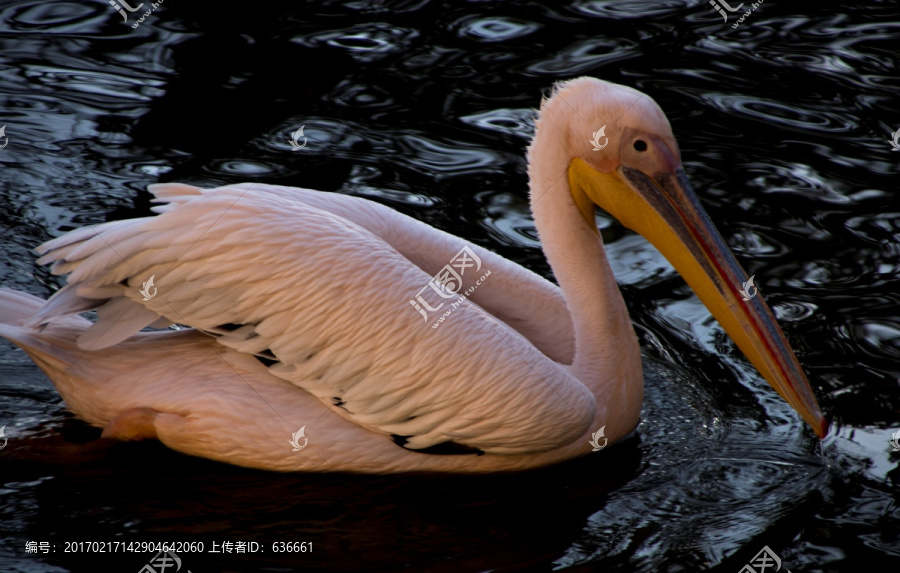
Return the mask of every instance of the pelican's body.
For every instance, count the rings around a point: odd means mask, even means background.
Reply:
[[[543,106],[529,155],[532,209],[545,251],[560,287],[491,252],[362,198],[250,183],[209,190],[175,184],[150,186],[162,206],[157,217],[114,222],[69,233],[40,247],[56,274],[69,274],[68,285],[48,301],[6,289],[0,291],[0,333],[25,349],[50,377],[71,409],[81,418],[104,429],[104,436],[126,439],[154,437],[178,451],[245,466],[284,471],[432,471],[487,472],[537,467],[592,452],[600,427],[611,444],[634,430],[641,409],[643,381],[637,340],[593,220],[593,205],[600,205],[652,240],[680,240],[685,250],[658,244],[764,375],[821,434],[825,424],[801,370],[760,296],[738,307],[737,290],[718,288],[729,279],[747,280],[713,229],[710,236],[690,207],[662,210],[642,173],[665,193],[682,193],[679,152],[664,115],[650,98],[627,88],[584,77],[565,84]],[[465,247],[479,259],[479,272],[466,272],[451,314],[438,324],[415,302],[420,291]],[[143,327],[172,323],[192,326],[190,331],[139,332]],[[610,144],[593,151],[589,137],[603,124]],[[653,218],[681,217],[666,235]],[[622,201],[629,188],[653,209]],[[96,324],[75,314],[98,307]],[[292,438],[304,426],[306,442],[292,447]]]

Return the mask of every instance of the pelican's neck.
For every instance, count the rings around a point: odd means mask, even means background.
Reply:
[[[529,152],[530,199],[531,207],[545,255],[563,292],[574,325],[575,351],[571,372],[594,393],[600,407],[600,423],[616,409],[622,416],[622,436],[631,431],[639,413],[643,381],[640,363],[640,350],[625,304],[615,280],[601,239],[585,222],[571,195],[568,179],[568,168],[572,157],[566,151],[568,147],[560,136],[563,130],[544,125],[537,133]],[[606,435],[613,436],[608,428]]]

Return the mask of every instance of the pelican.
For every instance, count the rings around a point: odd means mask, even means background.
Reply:
[[[8,289],[0,291],[0,334],[25,350],[53,382],[71,411],[112,439],[155,438],[176,451],[238,465],[277,471],[407,472],[411,471],[488,472],[533,468],[588,454],[631,434],[638,425],[643,395],[643,375],[638,341],[598,231],[594,208],[600,207],[653,244],[668,259],[759,372],[822,438],[828,426],[802,368],[761,295],[745,301],[740,290],[748,278],[711,222],[685,176],[678,147],[666,116],[651,98],[631,88],[585,77],[562,83],[542,102],[528,154],[531,209],[544,251],[559,286],[494,253],[376,203],[352,196],[253,183],[206,189],[172,183],[152,185],[156,216],[109,222],[68,232],[36,249],[55,274],[67,275],[67,284],[47,300]],[[78,315],[96,308],[96,322]],[[188,328],[157,330],[174,323]]]

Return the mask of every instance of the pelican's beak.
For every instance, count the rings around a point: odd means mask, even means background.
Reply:
[[[621,166],[611,173],[600,173],[581,159],[574,159],[570,166],[568,176],[573,198],[584,216],[595,229],[594,205],[600,206],[627,227],[639,233],[657,248],[676,269],[760,373],[822,438],[827,434],[828,426],[800,364],[768,306],[759,295],[745,301],[740,291],[748,277],[706,214],[678,162],[675,168],[648,175],[637,169]]]

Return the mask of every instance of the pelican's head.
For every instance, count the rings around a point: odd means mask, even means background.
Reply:
[[[567,128],[565,144],[569,149],[556,151],[567,154],[569,189],[574,202],[590,229],[597,234],[594,209],[598,206],[652,243],[672,264],[761,374],[822,438],[827,432],[828,426],[804,373],[770,309],[760,295],[745,301],[740,290],[748,278],[705,212],[685,175],[678,146],[666,116],[651,98],[633,89],[590,78],[580,78],[561,85],[541,107],[541,124]],[[605,141],[591,142],[597,132],[603,125],[608,144],[595,151]]]

